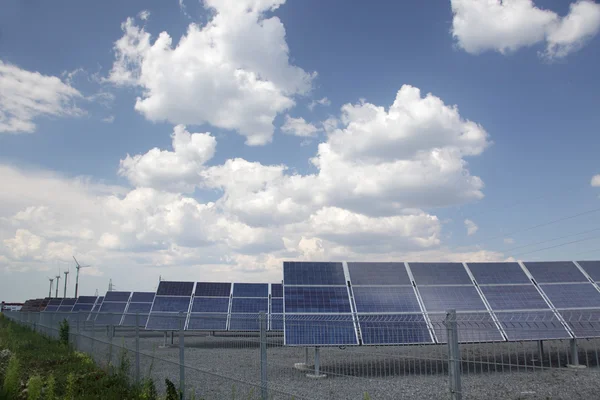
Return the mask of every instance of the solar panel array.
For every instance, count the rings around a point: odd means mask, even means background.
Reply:
[[[118,326],[120,323],[132,292],[126,291],[108,291],[106,294],[97,312],[94,317],[95,324]]]
[[[120,324],[122,326],[132,327],[136,326],[136,320],[138,326],[145,327],[155,296],[155,292],[133,292],[133,293],[127,306]]]
[[[352,344],[378,345],[383,344],[443,343],[447,341],[444,323],[448,309],[456,309],[459,328],[459,342],[475,342],[559,339],[600,336],[600,310],[600,262],[483,263],[338,263],[284,262],[285,341],[286,345],[329,345]],[[347,330],[354,324],[357,343],[350,339],[352,333],[339,330],[333,338],[324,326],[328,324],[334,328],[339,321],[335,319],[325,322],[326,316],[333,315],[345,321]]]

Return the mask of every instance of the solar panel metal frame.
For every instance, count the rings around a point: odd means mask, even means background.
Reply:
[[[284,308],[283,299],[283,283],[270,283],[269,286],[269,311],[268,330],[275,332],[283,332],[283,306]],[[274,301],[277,302],[281,301],[281,312],[274,312],[273,307]],[[280,325],[282,329],[278,329]]]
[[[236,300],[241,301],[253,301],[262,300],[266,302],[266,309],[263,311],[268,318],[269,310],[269,302],[270,284],[266,283],[242,283],[234,282],[232,285],[227,331],[250,332],[256,332],[260,331],[260,323],[259,318],[261,309],[259,312],[235,312],[234,307]],[[256,296],[251,290],[247,292],[241,292],[244,296],[240,296],[239,289],[235,289],[238,287],[243,287],[248,289],[253,288],[261,288],[261,290],[267,289],[266,290],[265,296]],[[252,294],[252,296],[246,296],[248,294]],[[267,318],[267,330],[268,328],[268,320]]]
[[[173,331],[180,330],[181,326],[177,327],[176,326],[160,327],[150,327],[153,315],[157,319],[165,318],[166,319],[171,319],[179,321],[180,315],[186,316],[183,324],[183,330],[187,329],[188,322],[190,315],[191,304],[194,297],[196,282],[191,282],[191,289],[189,291],[189,295],[173,295],[169,294],[159,295],[161,284],[179,283],[186,284],[190,283],[187,281],[161,281],[158,287],[146,322],[145,329],[155,331]],[[188,305],[187,310],[183,311],[175,312],[154,311],[154,309],[157,298],[173,298],[175,297],[188,299]]]
[[[114,292],[108,291],[104,297],[103,301],[94,317],[94,322],[103,324],[103,320],[109,321],[105,325],[111,325],[118,326],[120,325],[130,299],[132,292],[120,291]],[[122,312],[104,312],[102,311],[106,304],[110,305],[117,304],[124,305]],[[125,293],[129,294],[126,301],[116,301],[106,300],[110,293],[118,293],[119,298],[125,298]]]
[[[186,330],[193,331],[228,331],[229,327],[231,304],[231,300],[234,284],[230,282],[196,282],[196,286],[193,292],[190,303],[186,326]],[[228,305],[227,312],[193,311],[194,303],[197,298],[210,300],[219,299],[227,299]],[[216,329],[222,326],[220,325],[201,324],[199,327],[197,325],[199,321],[206,321],[207,319],[217,321],[225,320],[223,329]],[[215,295],[217,291],[221,294],[226,293],[219,288],[225,288],[227,285],[229,289],[229,292],[227,296]],[[202,295],[198,295],[198,285],[201,284],[203,289]],[[211,285],[220,290],[214,291],[206,291]]]
[[[136,327],[136,317],[138,320],[138,326],[141,328],[145,328],[147,320],[149,316],[155,296],[155,292],[132,292],[132,293],[126,307],[120,322],[120,326],[129,327]],[[134,315],[130,311],[130,307],[132,306],[143,305],[149,305],[150,307],[147,313],[143,312],[143,313],[136,312]],[[139,301],[141,297],[149,297],[150,293],[152,296],[152,301]]]

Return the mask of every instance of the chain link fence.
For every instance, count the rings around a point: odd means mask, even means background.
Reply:
[[[238,331],[218,331],[223,323],[221,315],[179,316],[181,329],[173,331],[147,331],[142,328],[146,317],[136,314],[136,322],[126,327],[109,324],[120,319],[103,316],[101,324],[89,313],[54,313],[4,312],[7,317],[44,335],[59,339],[60,322],[66,319],[70,324],[69,341],[75,350],[90,354],[99,366],[107,370],[129,374],[132,382],[153,379],[159,392],[164,392],[165,378],[184,389],[184,397],[188,399],[435,399],[551,399],[598,398],[597,384],[600,379],[599,340],[559,338],[558,332],[566,332],[561,321],[531,312],[502,316],[494,321],[480,315],[458,314],[451,310],[429,319],[432,330],[423,331],[423,321],[375,316],[361,327],[363,337],[391,343],[415,343],[408,345],[383,345],[302,347],[284,345],[283,332],[268,329],[281,325],[281,321],[269,321],[267,315],[238,315],[234,325]],[[313,330],[329,337],[342,337],[346,334],[339,318],[322,316],[317,320],[306,319],[294,322],[310,324]],[[572,330],[600,333],[600,321],[585,313],[572,312],[564,320]],[[518,340],[505,341],[501,336],[490,335],[492,324],[499,324],[510,337],[523,337]],[[216,331],[184,331],[183,326],[202,326]],[[439,344],[427,343],[426,337],[435,338]]]

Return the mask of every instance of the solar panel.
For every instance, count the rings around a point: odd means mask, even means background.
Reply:
[[[69,313],[72,311],[73,305],[62,305],[58,307],[57,311],[61,313]]]
[[[136,317],[140,327],[145,327],[152,304],[153,303],[129,303],[127,310],[121,323],[122,326],[136,326]]]
[[[347,262],[350,277],[353,286],[360,285],[413,285],[406,271],[404,263],[392,262]]]
[[[72,312],[91,311],[93,307],[93,304],[75,304],[72,309]],[[87,313],[86,316],[87,318]]]
[[[517,262],[483,262],[481,263],[468,263],[467,265],[479,285],[490,284],[530,284],[531,282],[520,266]]]
[[[252,313],[257,314],[262,311],[264,312],[268,312],[268,298],[235,298],[235,296],[232,300],[232,306],[231,310],[232,314],[235,313]],[[252,316],[256,321],[257,315]]]
[[[525,267],[530,271],[537,283],[560,283],[583,282],[589,282],[587,278],[580,271],[573,262],[568,261],[557,261],[553,262],[524,262]]]
[[[59,306],[57,305],[48,305],[44,310],[44,312],[56,312],[58,310]]]
[[[590,283],[584,283],[580,284],[552,284],[540,285],[543,291],[552,303],[556,309],[565,308],[600,308],[600,292]]]
[[[416,296],[412,287],[362,287],[353,287],[353,291],[357,312],[361,313],[377,313],[400,312],[421,312],[420,307]]]
[[[492,310],[534,310],[538,309],[545,310],[549,310],[549,306],[534,286],[531,284],[529,285],[513,285],[491,286],[481,286],[480,288],[488,302]]]
[[[221,297],[229,297],[231,290],[231,283],[204,282],[198,282],[196,285],[195,296]]]
[[[49,301],[48,305],[52,305],[59,306],[62,302],[62,298],[54,298]]]
[[[138,303],[152,303],[156,294],[153,292],[134,292],[131,297],[131,302]]]
[[[131,294],[131,292],[119,291],[108,291],[105,296],[104,301],[111,302],[126,302],[128,301]]]
[[[422,314],[417,314],[372,315],[358,314],[358,318],[363,344],[370,345],[375,344],[404,344],[433,343],[427,324]]]
[[[62,302],[61,301],[61,306],[72,306],[76,303],[77,299],[75,298],[64,298]]]
[[[191,296],[193,291],[194,286],[194,282],[186,282],[164,281],[160,281],[156,294],[158,296]]]
[[[450,309],[454,309],[458,311],[482,311],[487,310],[485,306],[474,286],[420,286],[419,291],[427,312],[444,312]]]
[[[271,284],[271,296],[274,297],[282,298],[283,296],[283,285],[281,284]]]
[[[149,313],[152,305],[152,303],[130,303],[127,309],[127,313],[135,315],[137,313]]]
[[[99,313],[112,313],[121,312],[125,311],[126,303],[122,302],[103,302],[102,307],[101,305]]]
[[[196,297],[193,301],[192,308],[191,312],[213,312],[228,313],[230,300],[229,298],[214,298]]]
[[[81,296],[77,298],[76,304],[95,304],[97,297],[95,296]]]
[[[285,313],[346,313],[351,311],[348,295],[346,287],[304,287],[284,286],[285,300]]]
[[[196,330],[219,331],[223,331],[227,330],[227,325],[228,313],[194,313],[190,315],[187,328],[189,330]]]
[[[560,314],[571,330],[577,338],[591,338],[600,337],[600,310],[558,310]]]
[[[593,280],[597,282],[600,281],[600,261],[578,261],[578,263],[586,272]]]
[[[146,326],[146,330],[179,330],[182,326],[185,327],[186,314],[184,313],[181,314],[173,312],[151,312],[148,318]]]
[[[152,312],[186,312],[187,314],[190,302],[190,298],[186,297],[182,297],[156,296],[152,308]]]
[[[286,286],[293,285],[346,285],[346,281],[343,269],[343,264],[339,262],[284,262],[284,282]]]
[[[482,313],[456,313],[456,320],[458,331],[458,340],[462,343],[489,342],[494,341],[503,341],[504,339],[494,322],[490,314],[481,312]],[[437,343],[447,343],[447,328],[445,323],[446,317],[445,313],[428,314],[429,319],[431,320],[433,329],[437,338]]]
[[[256,283],[235,283],[233,287],[233,297],[268,297],[268,284]]]
[[[431,263],[411,262],[409,265],[411,271],[414,279],[417,285],[438,285],[461,284],[472,284],[471,279],[465,270],[462,263]]]
[[[238,313],[236,314],[232,313],[230,317],[229,324],[229,331],[260,331],[260,316],[257,314],[242,314]],[[264,318],[267,318],[266,314]]]
[[[293,315],[285,314],[285,344],[291,346],[319,346],[342,345],[357,345],[358,343],[352,315]]]
[[[283,313],[283,299],[272,299],[271,308],[271,313],[277,314],[282,313]]]
[[[283,331],[284,329],[283,318],[283,314],[271,314],[270,317],[270,330],[273,331]]]
[[[98,312],[103,302],[104,298],[103,296],[100,296],[94,306],[91,313]]]
[[[535,340],[567,339],[571,337],[563,325],[553,312],[549,310],[547,311],[507,312],[495,312],[496,318],[506,334],[508,341]]]

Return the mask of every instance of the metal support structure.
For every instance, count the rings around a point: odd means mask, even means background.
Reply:
[[[168,336],[168,332],[166,330],[164,333],[164,340],[163,347],[167,347]]]
[[[321,373],[320,370],[320,348],[315,346],[314,351],[314,372],[306,375],[307,377],[317,379],[322,379],[326,377],[326,375]]]
[[[171,331],[171,345],[174,345],[174,331]]]
[[[261,366],[261,400],[268,400],[268,382],[267,371],[268,367],[267,362],[267,317],[264,311],[261,311],[259,315],[260,329],[260,354]]]
[[[179,314],[180,325],[179,334],[179,352],[180,374],[180,398],[183,400],[185,399],[185,361],[184,357],[185,351],[184,336],[184,332],[186,315],[182,311]],[[172,339],[173,337],[173,331],[172,333]]]
[[[81,311],[78,311],[76,315],[76,329],[75,348],[78,349],[79,349],[80,334],[80,325]]]
[[[309,350],[307,346],[305,349],[305,365],[309,366]]]
[[[571,339],[570,341],[570,345],[571,363],[567,366],[570,368],[584,368],[587,366],[579,364],[579,357],[578,352],[577,339]]]
[[[462,400],[461,379],[461,364],[456,315],[456,310],[447,310],[445,322],[447,331],[448,351],[448,367],[449,375],[450,397],[453,400]]]
[[[109,328],[109,357],[108,364],[109,372],[112,365],[112,361],[113,343],[113,334],[112,336],[113,329],[112,324],[108,326]]]
[[[540,359],[540,362],[543,366],[544,356],[544,347],[543,340],[539,340],[538,343],[538,351]]]
[[[136,317],[135,319],[136,323],[135,332],[135,380],[138,385],[140,382],[140,347],[139,324],[139,313],[136,313]]]

